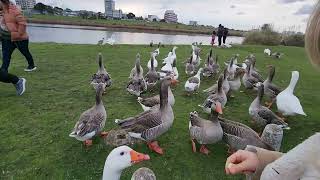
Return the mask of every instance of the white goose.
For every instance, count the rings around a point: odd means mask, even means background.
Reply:
[[[127,146],[120,146],[120,147],[113,149],[110,153],[106,159],[103,172],[103,180],[120,180],[121,174],[123,170],[133,165],[143,161],[150,160],[150,159],[149,155],[142,154],[135,151],[129,147]],[[131,179],[135,180],[134,175]]]
[[[159,73],[160,77],[161,80],[170,75],[173,73],[173,68],[170,62],[169,62],[165,64],[161,69]]]
[[[154,52],[152,53],[151,54],[151,59],[149,60],[147,64],[148,69],[150,70],[151,68],[151,60],[152,58],[153,59],[154,63],[153,65],[155,69],[158,67],[158,62],[156,58],[157,54],[158,53]]]
[[[267,49],[264,50],[264,54],[268,54],[266,55],[271,56],[271,50],[267,48]]]
[[[190,78],[189,78],[185,84],[185,90],[189,93],[191,93],[198,90],[200,86],[201,78],[201,74],[203,70],[203,68],[200,68],[197,74],[194,76]]]
[[[302,115],[306,116],[305,112],[304,112],[299,100],[293,93],[296,85],[299,79],[299,72],[297,71],[293,71],[292,74],[291,82],[290,82],[289,86],[276,97],[276,102],[278,109],[279,112],[286,116]]]

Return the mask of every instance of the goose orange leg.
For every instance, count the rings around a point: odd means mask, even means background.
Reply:
[[[192,150],[195,154],[197,152],[196,145],[193,139],[191,139],[192,149]]]
[[[105,138],[108,134],[108,132],[104,132],[106,131],[100,133],[100,137]]]
[[[92,146],[93,142],[92,144],[92,140],[86,140],[83,142],[86,147],[88,147]]]
[[[154,142],[149,142],[147,143],[150,150],[151,150],[161,155],[163,155],[164,154],[163,149],[159,146],[157,141],[152,141]]]
[[[206,155],[209,155],[210,151],[211,150],[207,150],[209,149],[204,145],[202,145],[200,149],[200,153],[202,153]]]

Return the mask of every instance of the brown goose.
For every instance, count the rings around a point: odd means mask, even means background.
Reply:
[[[276,98],[276,97],[282,90],[278,87],[272,83],[275,73],[275,67],[271,65],[270,67],[269,65],[269,74],[267,79],[263,82],[264,88],[264,94],[268,96],[270,98],[271,102],[269,103],[267,103],[269,108],[271,107]]]
[[[261,83],[259,83],[258,88],[258,94],[254,101],[251,104],[249,108],[249,114],[253,120],[260,128],[264,129],[267,124],[275,124],[280,125],[284,128],[289,129],[288,124],[286,123],[279,117],[269,109],[266,107],[261,105],[261,101],[263,97],[264,93],[264,85]]]
[[[97,85],[96,96],[96,104],[91,108],[82,113],[72,132],[68,136],[73,137],[80,141],[83,141],[85,145],[89,146],[93,144],[91,138],[95,136],[100,134],[104,136],[107,133],[101,133],[105,125],[107,114],[104,106],[102,100],[102,95],[105,89],[104,90],[105,85],[101,83]]]
[[[250,65],[246,67],[246,71],[243,77],[242,78],[242,82],[245,88],[248,89],[252,89],[254,88],[256,83],[260,82],[259,79],[255,78],[252,73],[252,65]]]
[[[223,91],[226,93],[224,94],[228,94],[230,90],[230,85],[228,79],[228,71],[226,67],[223,74],[223,81],[222,85]],[[202,91],[205,92],[209,94],[215,94],[217,90],[218,86],[218,84],[214,84],[214,85],[205,90]]]
[[[191,56],[189,60],[190,61],[187,61],[185,69],[185,73],[189,76],[194,75],[195,71],[196,72],[194,64],[192,63],[193,61],[193,56]]]
[[[223,132],[220,124],[218,120],[218,113],[222,114],[221,104],[220,106],[219,104],[219,108],[212,109],[211,114],[209,120],[206,120],[199,117],[197,112],[190,113],[189,129],[190,137],[191,135],[192,146],[193,152],[197,152],[196,147],[194,140],[195,140],[200,144],[201,144],[200,152],[207,155],[211,152],[206,147],[207,144],[213,144],[218,142],[222,140],[223,134]]]
[[[215,73],[213,65],[214,65],[214,60],[212,56],[212,48],[210,52],[210,53],[207,58],[207,62],[205,64],[203,72],[203,76],[206,77],[210,77],[216,74],[213,73]]]
[[[253,56],[251,60],[251,74],[254,78],[258,79],[259,82],[264,82],[264,79],[263,78],[259,73],[256,68],[256,60],[254,56]]]
[[[212,105],[217,104],[215,103],[219,102],[223,109],[227,102],[227,97],[224,91],[223,90],[222,85],[223,80],[223,76],[221,75],[218,81],[218,89],[217,93],[210,95],[205,101],[202,105],[198,105],[207,113],[210,114],[211,112]]]
[[[228,80],[230,86],[230,90],[234,92],[238,91],[240,89],[241,85],[241,77],[244,75],[245,71],[245,70],[241,68],[237,68],[236,73],[235,71],[234,79],[232,80]]]
[[[251,145],[269,150],[274,150],[272,146],[262,140],[256,132],[249,127],[241,123],[228,120],[227,119],[219,118],[221,126],[224,132],[223,139],[229,146],[229,151],[234,152],[238,150],[243,150],[245,149],[247,145]]]
[[[150,87],[150,88],[155,86],[160,78],[159,74],[156,71],[154,65],[154,59],[155,61],[154,56],[152,52],[151,57],[152,55],[151,59],[151,63],[150,67],[151,66],[148,72],[145,77],[145,81],[146,81],[148,87]]]
[[[163,151],[155,140],[160,136],[168,131],[173,124],[174,116],[172,108],[168,101],[168,87],[172,84],[174,85],[178,82],[170,77],[166,77],[161,83],[160,94],[160,106],[153,108],[134,117],[132,117],[122,120],[118,119],[114,121],[123,129],[126,129],[129,133],[130,136],[134,138],[141,139],[147,142],[149,148],[154,151],[160,154],[163,154]]]
[[[97,73],[96,73],[93,75],[91,84],[93,85],[94,89],[97,89],[99,83],[102,83],[106,86],[104,87],[110,87],[112,85],[112,81],[110,76],[106,70],[103,63],[103,57],[101,53],[99,53],[98,56],[99,69],[98,69]]]
[[[136,55],[136,60],[135,65],[132,69],[129,76],[129,79],[133,79],[137,74],[137,67],[139,67],[140,71],[140,73],[138,73],[138,76],[143,76],[143,74],[144,72],[140,62],[140,59],[141,57],[139,53]]]
[[[142,107],[144,111],[148,111],[149,110],[153,107],[160,104],[160,95],[157,95],[152,97],[146,98],[137,97],[139,98],[137,100],[138,102]],[[175,99],[171,89],[171,86],[168,86],[168,100],[169,104],[173,107],[175,103]]]
[[[133,78],[130,80],[127,86],[127,90],[130,94],[134,95],[139,96],[144,92],[147,90],[147,85],[142,73],[141,72],[142,70],[140,64],[140,59],[137,59],[135,70],[135,74]]]

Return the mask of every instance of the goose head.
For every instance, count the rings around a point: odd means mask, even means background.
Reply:
[[[105,162],[104,170],[103,175],[103,180],[116,180],[120,179],[121,173],[123,170],[133,165],[143,161],[150,160],[150,159],[149,155],[143,154],[135,151],[129,147],[127,146],[120,146],[120,147],[113,149],[108,156]]]
[[[219,114],[223,114],[222,105],[220,102],[216,101],[211,101],[212,103],[211,108],[212,112],[218,113]]]

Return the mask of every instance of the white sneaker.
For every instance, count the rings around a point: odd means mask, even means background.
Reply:
[[[36,66],[32,67],[28,66],[29,67],[23,70],[26,72],[31,72],[36,70],[38,68]]]

